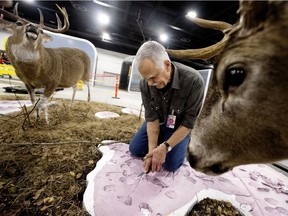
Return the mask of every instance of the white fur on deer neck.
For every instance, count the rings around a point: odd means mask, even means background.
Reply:
[[[28,48],[24,45],[26,44],[12,44],[11,49],[11,51],[15,57],[16,60],[18,61],[29,62],[33,61],[38,60],[40,59],[40,55],[39,51],[34,51],[30,49],[26,49]]]

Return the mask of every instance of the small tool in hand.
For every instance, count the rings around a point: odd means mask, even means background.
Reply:
[[[150,166],[147,172],[142,171],[138,176],[139,177],[143,176],[144,174],[148,174],[151,170],[151,166]]]

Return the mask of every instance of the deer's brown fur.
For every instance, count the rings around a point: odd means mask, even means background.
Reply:
[[[288,46],[288,2],[244,2],[241,8],[241,23],[232,31],[222,54],[216,64],[212,82],[203,109],[193,130],[191,142],[189,146],[190,162],[197,169],[211,174],[214,173],[219,174],[241,164],[272,162],[288,158]],[[243,82],[238,86],[230,86],[226,75],[232,67],[242,69],[246,74]]]
[[[209,88],[203,107],[192,132],[188,153],[188,158],[193,168],[209,174],[219,174],[227,171],[238,165],[253,163],[267,163],[282,160],[288,158],[288,41],[288,1],[240,1],[240,19],[238,24],[234,25],[228,34],[228,38],[221,54],[217,56],[212,79]],[[231,74],[234,68],[238,73],[233,82]]]

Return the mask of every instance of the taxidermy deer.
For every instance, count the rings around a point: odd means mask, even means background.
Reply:
[[[238,165],[254,163],[267,163],[282,160],[288,158],[288,1],[241,1],[239,10],[240,18],[239,23],[227,30],[226,35],[217,45],[203,52],[199,50],[170,50],[169,53],[180,58],[194,58],[207,59],[222,51],[216,58],[213,75],[204,104],[192,133],[188,151],[188,159],[192,167],[208,174],[220,174],[229,170]],[[210,26],[211,22],[198,19],[193,20],[203,26]],[[216,47],[217,51],[212,49]]]
[[[38,8],[40,15],[40,23],[36,24],[28,21],[18,16],[18,3],[16,3],[13,14],[0,9],[0,13],[1,13],[16,20],[16,23],[0,20],[1,26],[12,30],[12,34],[8,39],[6,45],[6,50],[8,58],[15,69],[16,74],[22,82],[23,81],[30,95],[31,102],[35,105],[35,88],[44,88],[44,92],[36,106],[37,112],[40,108],[44,108],[46,120],[48,124],[47,100],[54,92],[57,87],[73,87],[73,94],[71,104],[72,105],[74,101],[78,81],[81,80],[88,86],[88,101],[90,101],[90,90],[89,86],[90,68],[90,57],[83,51],[76,48],[45,48],[42,44],[42,42],[52,40],[52,37],[42,31],[46,30],[57,33],[62,33],[68,30],[69,26],[68,15],[65,8],[61,8],[57,5],[64,18],[64,23],[63,27],[57,14],[58,29],[55,29],[45,26],[42,12]]]

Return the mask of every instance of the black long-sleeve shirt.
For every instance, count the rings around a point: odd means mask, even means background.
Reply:
[[[143,79],[140,82],[140,87],[142,99],[145,109],[145,118],[147,122],[151,122],[157,119],[159,119],[160,124],[166,123],[168,114],[174,114],[176,117],[176,121],[174,129],[176,129],[181,125],[191,129],[194,127],[194,124],[202,105],[205,87],[204,81],[200,73],[194,69],[177,62],[172,62],[172,68],[174,68],[172,84],[168,84],[165,93],[162,89],[158,89],[154,86],[148,86],[147,80]]]

